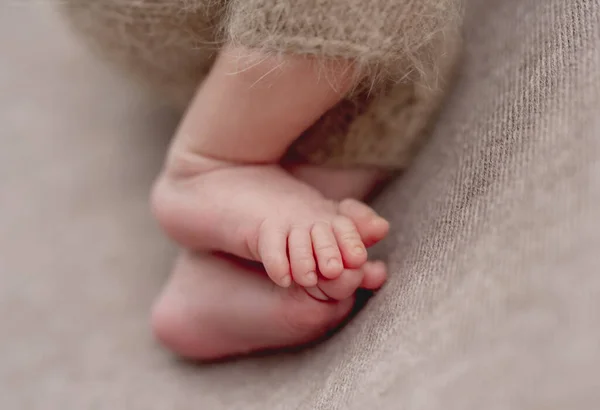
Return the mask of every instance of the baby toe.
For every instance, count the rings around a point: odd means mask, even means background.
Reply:
[[[309,229],[301,228],[293,228],[288,238],[288,252],[290,261],[292,277],[297,284],[304,287],[312,287],[317,285],[318,279],[316,272],[316,263],[314,258],[311,237]]]
[[[311,236],[314,252],[320,273],[326,278],[333,279],[339,277],[343,270],[343,266],[341,254],[332,228],[329,224],[321,222],[317,222],[313,227],[311,231]]]
[[[258,250],[260,262],[264,265],[265,270],[273,282],[282,287],[286,288],[290,286],[292,282],[290,270],[290,265],[287,254],[287,232],[281,229],[271,228],[261,228],[258,244]]]
[[[384,239],[387,235],[389,231],[389,223],[375,212],[371,207],[359,201],[352,199],[346,199],[340,202],[338,210],[340,214],[350,219],[355,224],[363,242],[367,247],[371,246]]]
[[[366,249],[354,223],[349,218],[342,216],[337,216],[332,223],[334,233],[346,268],[354,269],[359,268],[367,261],[368,254]]]

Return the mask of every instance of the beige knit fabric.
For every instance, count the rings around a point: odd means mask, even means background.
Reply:
[[[67,20],[96,53],[122,67],[132,74],[133,78],[163,94],[181,109],[185,108],[200,82],[208,73],[222,42],[217,40],[223,6],[220,1],[106,0],[56,0],[56,5],[66,16]]]
[[[316,125],[299,138],[286,160],[343,166],[374,166],[398,169],[406,166],[449,86],[452,73],[459,55],[461,10],[461,0],[382,0],[374,1],[352,0],[305,1],[287,0],[186,0],[58,0],[59,4],[71,23],[96,50],[130,70],[134,75],[167,95],[181,107],[185,106],[208,71],[222,43],[229,42],[269,54],[291,53],[325,58],[348,59],[355,62],[361,94],[345,101],[325,115]]]
[[[300,1],[288,0],[230,0],[229,5],[230,12],[226,24],[227,38],[234,43],[271,52],[306,54],[319,56],[340,57],[356,61],[360,72],[372,81],[409,76],[414,71],[428,71],[438,66],[444,35],[451,36],[461,18],[460,0],[311,0]]]
[[[600,110],[600,0],[469,0],[467,6],[465,59],[456,87],[438,117],[429,140],[407,172],[378,200],[378,209],[392,219],[393,235],[381,252],[390,262],[391,281],[345,329],[324,344],[304,352],[204,366],[184,365],[154,345],[147,327],[148,310],[175,256],[148,213],[147,193],[164,157],[167,136],[173,124],[157,104],[87,55],[51,16],[44,2],[0,2],[0,279],[0,408],[26,410],[162,410],[166,409],[247,410],[597,410],[600,402]]]

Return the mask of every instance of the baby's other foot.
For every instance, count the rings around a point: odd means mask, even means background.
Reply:
[[[360,283],[357,278],[370,276],[346,270],[338,280],[340,285],[336,290],[328,289],[327,284],[319,285],[325,290],[315,289],[307,291],[297,286],[292,286],[286,289],[274,286],[261,269],[233,259],[214,255],[183,252],[177,262],[168,283],[154,306],[152,317],[152,329],[162,344],[177,354],[190,359],[211,360],[259,351],[299,346],[315,341],[340,325],[350,312],[354,303],[354,292]],[[363,269],[376,268],[365,265]],[[374,290],[375,286],[365,286]],[[348,298],[341,298],[345,293]]]

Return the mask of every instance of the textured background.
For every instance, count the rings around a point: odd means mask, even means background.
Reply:
[[[401,181],[393,185],[380,201],[380,209],[393,220],[394,234],[388,244],[393,275],[389,283],[344,331],[325,344],[301,354],[199,367],[180,364],[153,344],[146,325],[147,310],[165,275],[174,251],[160,235],[147,211],[147,191],[159,166],[174,119],[153,100],[102,67],[73,42],[40,1],[0,1],[0,408],[5,409],[354,409],[597,409],[600,401],[600,148],[600,0],[472,0],[468,1],[466,54],[460,80],[427,146]]]

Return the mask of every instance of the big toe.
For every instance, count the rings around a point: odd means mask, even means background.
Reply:
[[[352,199],[346,199],[340,202],[338,210],[341,215],[346,217],[353,221],[358,231],[365,246],[370,247],[384,239],[389,232],[390,227],[389,222],[376,213],[371,207],[359,201]]]

